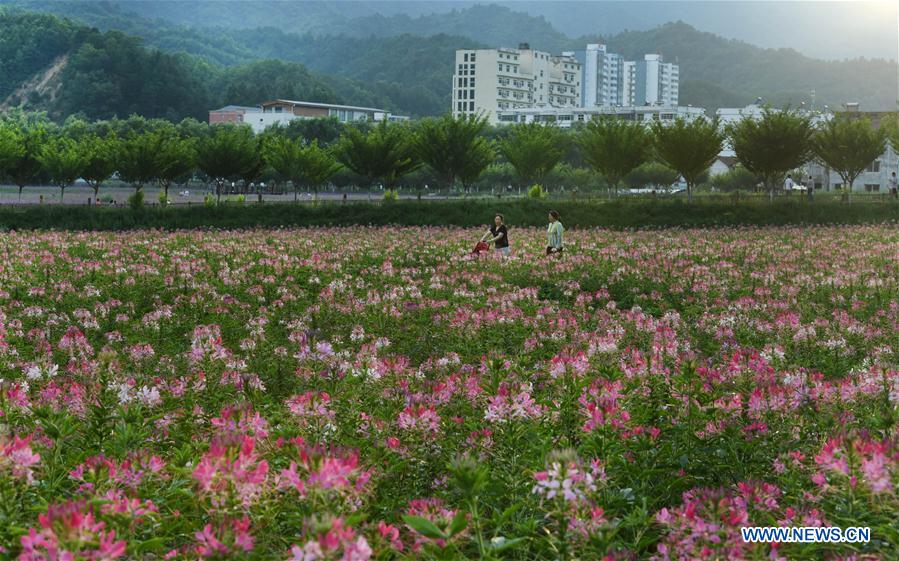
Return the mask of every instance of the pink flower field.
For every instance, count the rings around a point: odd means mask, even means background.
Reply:
[[[0,233],[0,558],[30,561],[205,559],[304,561],[429,560],[896,560],[899,551],[899,229],[883,226],[647,231],[571,231],[563,256],[543,256],[544,231],[512,229],[512,258],[472,257],[468,252],[481,232],[461,229],[380,228],[108,233]],[[746,526],[870,526],[871,542],[848,544],[744,544],[739,529]]]

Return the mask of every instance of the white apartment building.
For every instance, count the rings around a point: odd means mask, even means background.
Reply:
[[[637,61],[634,68],[635,76],[635,86],[633,92],[633,98],[629,99],[631,103],[639,105],[650,105],[677,106],[679,95],[679,65],[663,62],[661,54],[646,54],[643,61]]]
[[[493,49],[457,50],[453,80],[452,109],[454,116],[483,114],[493,123],[498,122],[496,115],[501,110],[530,107],[576,107],[580,105],[580,83],[581,65],[573,56],[554,56],[549,53],[531,49],[528,44],[521,44],[518,49],[507,48]]]
[[[636,96],[636,62],[632,61],[625,61],[622,66],[622,74],[621,85],[622,91],[621,95],[622,105],[632,106],[638,104],[635,102]]]
[[[589,107],[654,105],[672,107],[677,107],[679,100],[679,65],[663,62],[661,55],[647,53],[642,61],[626,61],[622,55],[610,53],[607,46],[602,44],[588,44],[585,50],[570,53],[582,64],[581,84],[581,94],[582,106]]]
[[[606,44],[588,44],[585,50],[577,51],[570,53],[582,64],[581,89],[581,102],[582,107],[615,106],[626,105],[623,95],[625,91],[625,61],[622,55],[609,53]],[[633,77],[627,76],[628,80]]]
[[[706,117],[704,108],[695,107],[626,106],[607,107],[553,108],[517,108],[498,111],[498,120],[499,124],[536,123],[552,124],[561,128],[567,128],[606,116],[611,116],[623,119],[649,124],[655,121],[672,122],[679,117],[689,121]]]

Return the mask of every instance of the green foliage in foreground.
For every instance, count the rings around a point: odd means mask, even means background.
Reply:
[[[318,225],[346,226],[355,225],[462,226],[480,226],[489,223],[496,212],[503,213],[510,227],[544,226],[548,210],[558,210],[566,227],[586,228],[595,227],[623,229],[663,227],[707,227],[741,225],[824,224],[851,224],[899,221],[899,205],[891,202],[860,202],[849,205],[823,201],[812,204],[798,201],[778,201],[774,203],[746,202],[735,204],[720,199],[689,204],[679,200],[672,201],[620,200],[604,202],[528,200],[411,201],[399,200],[387,205],[364,203],[325,203],[315,206],[296,204],[227,204],[211,207],[196,205],[165,208],[150,207],[139,213],[119,208],[56,205],[0,208],[0,229],[121,230],[139,228],[177,229],[186,228],[239,228]]]

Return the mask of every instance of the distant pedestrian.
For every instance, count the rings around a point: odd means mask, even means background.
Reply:
[[[794,183],[792,178],[790,174],[788,174],[784,182],[784,190],[787,195],[791,195],[794,187]]]
[[[892,172],[892,173],[889,179],[889,187],[890,193],[893,198],[899,198],[899,182],[897,182],[897,176],[896,172]]]
[[[549,224],[547,230],[547,242],[546,255],[555,254],[560,254],[563,250],[563,238],[564,228],[559,219],[560,217],[559,213],[552,209],[549,213]]]
[[[494,218],[494,223],[480,239],[481,242],[493,243],[496,252],[507,257],[510,253],[510,249],[508,235],[508,229],[504,222],[504,216],[501,214],[496,214]]]

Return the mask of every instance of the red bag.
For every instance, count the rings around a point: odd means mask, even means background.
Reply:
[[[471,254],[480,254],[485,253],[489,251],[489,245],[485,242],[482,241],[477,243]]]

